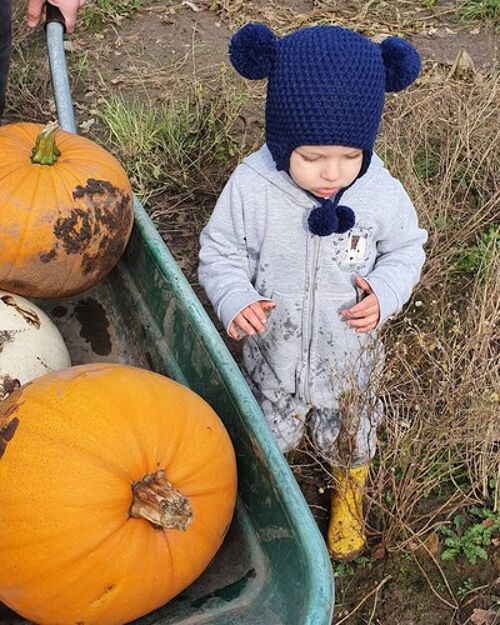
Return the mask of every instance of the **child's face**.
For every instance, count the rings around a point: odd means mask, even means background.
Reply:
[[[319,197],[329,197],[335,194],[342,188],[349,186],[357,177],[361,169],[363,161],[363,150],[342,146],[300,146],[291,153],[289,171],[292,178],[297,185]]]

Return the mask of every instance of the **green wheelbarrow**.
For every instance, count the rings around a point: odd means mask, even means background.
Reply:
[[[65,299],[37,302],[51,317],[61,331],[75,364],[105,360],[133,365],[154,370],[185,384],[208,401],[224,422],[233,441],[238,462],[239,486],[235,517],[222,548],[204,574],[181,594],[166,605],[134,622],[139,625],[328,625],[332,622],[333,600],[333,581],[330,563],[324,542],[289,467],[273,439],[260,409],[218,333],[139,201],[135,198],[135,224],[129,244],[119,264],[106,279],[85,294]],[[60,125],[67,131],[76,132],[63,46],[64,27],[60,14],[48,8],[47,38],[53,86]],[[0,605],[0,625],[20,625],[28,622]]]

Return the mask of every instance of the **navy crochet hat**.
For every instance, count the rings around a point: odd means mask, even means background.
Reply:
[[[363,165],[358,178],[368,169],[383,109],[385,92],[399,91],[410,85],[418,76],[420,69],[420,59],[417,51],[411,44],[397,37],[390,37],[378,44],[355,32],[336,26],[316,26],[303,28],[280,39],[266,26],[261,24],[247,24],[232,36],[229,51],[231,63],[242,76],[249,79],[268,78],[265,125],[266,142],[278,169],[288,171],[291,152],[300,145],[339,145],[362,149],[364,153]],[[341,191],[333,200],[320,200],[323,206],[310,214],[309,223],[310,230],[321,235],[347,231],[354,225],[354,215],[349,207],[338,207]]]

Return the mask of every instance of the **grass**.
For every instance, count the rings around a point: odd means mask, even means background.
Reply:
[[[456,270],[460,273],[473,273],[478,272],[481,274],[490,267],[494,260],[500,253],[500,228],[498,224],[492,224],[484,231],[477,236],[474,244],[465,247],[459,251],[455,264]]]
[[[50,90],[49,73],[45,59],[35,51],[29,48],[24,48],[15,56],[12,62],[9,74],[8,95],[5,114],[10,120],[24,120],[39,121],[47,116],[50,111],[50,100],[52,95]]]
[[[335,578],[339,578],[350,577],[354,576],[357,570],[361,567],[366,568],[364,567],[370,566],[373,561],[370,557],[361,555],[358,558],[351,562],[337,562],[333,563],[333,570]]]
[[[460,12],[465,20],[472,21],[493,22],[498,26],[500,19],[500,0],[466,0],[461,3]]]
[[[230,166],[248,146],[244,136],[234,136],[246,98],[225,83],[222,73],[216,97],[198,82],[194,83],[185,95],[162,104],[136,99],[128,101],[121,97],[111,97],[104,105],[101,118],[109,133],[109,142],[115,145],[128,170],[137,193],[143,200],[165,192],[193,196],[200,193],[216,195]]]
[[[81,83],[86,84],[91,80],[92,74],[92,60],[89,51],[85,50],[81,51],[73,52],[68,56],[66,61],[69,75],[70,75],[73,84]]]
[[[281,36],[300,27],[313,24],[334,24],[357,30],[369,36],[380,34],[381,31],[395,35],[406,36],[417,33],[432,27],[440,28],[443,21],[457,24],[461,22],[490,25],[494,27],[498,24],[500,12],[498,0],[455,0],[451,2],[441,2],[437,0],[401,0],[397,2],[389,2],[382,0],[367,0],[357,3],[340,2],[336,0],[306,0],[301,8],[295,8],[294,4],[270,0],[264,3],[251,3],[244,0],[210,0],[209,7],[223,20],[234,28],[238,27],[249,21],[257,21],[272,25],[274,31]]]
[[[81,15],[81,19],[85,28],[94,28],[101,25],[111,23],[118,23],[123,19],[128,17],[147,3],[147,0],[92,0],[85,5]]]

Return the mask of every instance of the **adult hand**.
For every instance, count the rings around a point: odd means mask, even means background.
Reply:
[[[361,277],[357,276],[355,280],[357,286],[363,290],[366,294],[361,301],[352,307],[341,312],[341,315],[345,318],[348,325],[356,330],[356,333],[365,333],[375,328],[379,322],[380,316],[380,308],[378,299],[367,281]]]
[[[51,0],[51,4],[59,8],[65,20],[66,31],[71,34],[74,30],[77,13],[80,7],[84,4],[85,0]],[[33,28],[39,24],[44,22],[46,14],[45,0],[28,0],[27,13],[28,25]]]
[[[236,340],[240,340],[244,335],[254,335],[256,332],[263,333],[265,329],[268,313],[276,306],[275,302],[268,300],[263,300],[251,304],[240,312],[229,325],[228,332],[231,337]]]

